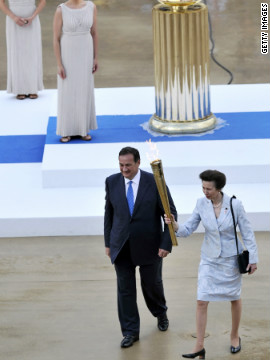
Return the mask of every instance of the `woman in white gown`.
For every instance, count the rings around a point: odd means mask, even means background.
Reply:
[[[41,29],[38,15],[46,4],[46,0],[40,0],[37,8],[35,5],[35,0],[9,0],[9,7],[6,5],[5,0],[0,0],[0,9],[7,15],[6,24],[7,59],[7,92],[17,95],[17,99],[22,100],[28,96],[32,99],[36,99],[38,91],[43,90],[42,50],[41,35]]]
[[[181,355],[185,358],[194,358],[199,356],[201,360],[205,358],[204,338],[207,320],[207,310],[209,301],[231,301],[232,322],[231,337],[231,353],[235,354],[241,350],[241,339],[239,336],[239,329],[242,305],[241,300],[241,288],[242,276],[239,271],[237,263],[237,253],[232,214],[230,210],[230,197],[221,191],[226,183],[226,178],[224,174],[216,170],[206,170],[199,175],[202,182],[202,187],[205,197],[198,199],[196,206],[190,218],[183,224],[179,224],[172,218],[177,237],[187,237],[195,231],[201,221],[205,229],[204,240],[201,249],[201,259],[198,274],[197,303],[196,319],[197,329],[197,339],[196,344],[191,353]],[[242,236],[244,244],[249,251],[249,262],[248,266],[249,274],[253,274],[257,268],[258,255],[255,238],[241,201],[234,199],[232,203],[234,214]],[[239,252],[243,251],[243,245],[238,240]],[[168,225],[172,221],[165,214],[165,221]]]
[[[54,49],[57,61],[58,69],[58,100],[57,129],[56,133],[61,136],[60,142],[69,142],[73,136],[80,136],[82,140],[90,141],[92,137],[88,134],[89,130],[97,128],[94,97],[94,73],[98,70],[97,55],[97,50],[96,7],[91,1],[75,0],[69,0],[58,7],[55,14],[54,21]]]

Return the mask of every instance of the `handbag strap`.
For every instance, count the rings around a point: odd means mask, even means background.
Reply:
[[[236,240],[237,255],[239,255],[238,242],[236,229],[236,225],[235,218],[232,205],[232,200],[237,198],[233,195],[230,199],[230,207],[232,215],[234,227],[235,240]]]

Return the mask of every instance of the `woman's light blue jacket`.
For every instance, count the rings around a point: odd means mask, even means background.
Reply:
[[[211,258],[224,257],[229,257],[237,254],[233,223],[230,207],[230,197],[223,193],[223,201],[221,211],[217,220],[216,218],[211,200],[209,200],[205,197],[198,199],[196,206],[190,218],[183,224],[179,224],[179,228],[175,235],[179,237],[187,237],[197,229],[201,221],[205,229],[204,239],[201,249],[201,253]],[[256,242],[253,231],[242,204],[238,199],[233,199],[233,207],[236,223],[238,226],[245,246],[249,252],[249,263],[253,264],[258,262],[258,255]],[[239,253],[243,252],[243,246],[238,238]]]

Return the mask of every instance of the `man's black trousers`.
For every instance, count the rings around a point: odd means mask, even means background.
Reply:
[[[135,276],[136,265],[132,262],[129,245],[129,241],[127,241],[120,252],[115,261],[115,268],[117,276],[118,308],[118,314],[123,336],[130,335],[139,335],[140,329],[140,319],[137,304],[136,277]],[[164,293],[162,278],[162,258],[157,256],[156,260],[151,264],[145,265],[140,265],[140,274],[142,290],[146,304],[152,315],[156,317],[166,313],[167,308]]]

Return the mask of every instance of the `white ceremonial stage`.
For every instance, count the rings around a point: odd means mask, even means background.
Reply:
[[[103,235],[104,183],[106,177],[118,171],[118,154],[121,147],[130,146],[138,148],[141,155],[141,169],[151,171],[147,155],[150,151],[147,142],[137,141],[135,132],[133,141],[87,143],[45,144],[42,162],[20,163],[8,162],[0,164],[1,193],[0,222],[0,237],[91,235]],[[255,231],[270,231],[270,134],[266,134],[265,138],[259,138],[215,140],[202,140],[202,135],[198,136],[198,140],[182,141],[160,141],[158,136],[155,140],[164,169],[165,177],[178,211],[180,221],[186,220],[195,206],[197,198],[203,196],[198,174],[205,169],[217,169],[226,173],[227,184],[224,190],[228,195],[236,195],[243,203],[249,218]],[[1,119],[0,124],[0,137],[28,135],[46,135],[49,117],[56,116],[57,90],[45,90],[39,94],[39,99],[19,101],[4,91],[0,92]],[[211,85],[211,109],[213,113],[270,112],[270,84],[255,84],[253,85]],[[97,115],[124,115],[153,114],[155,110],[155,99],[154,86],[144,88],[112,88],[95,90]]]

